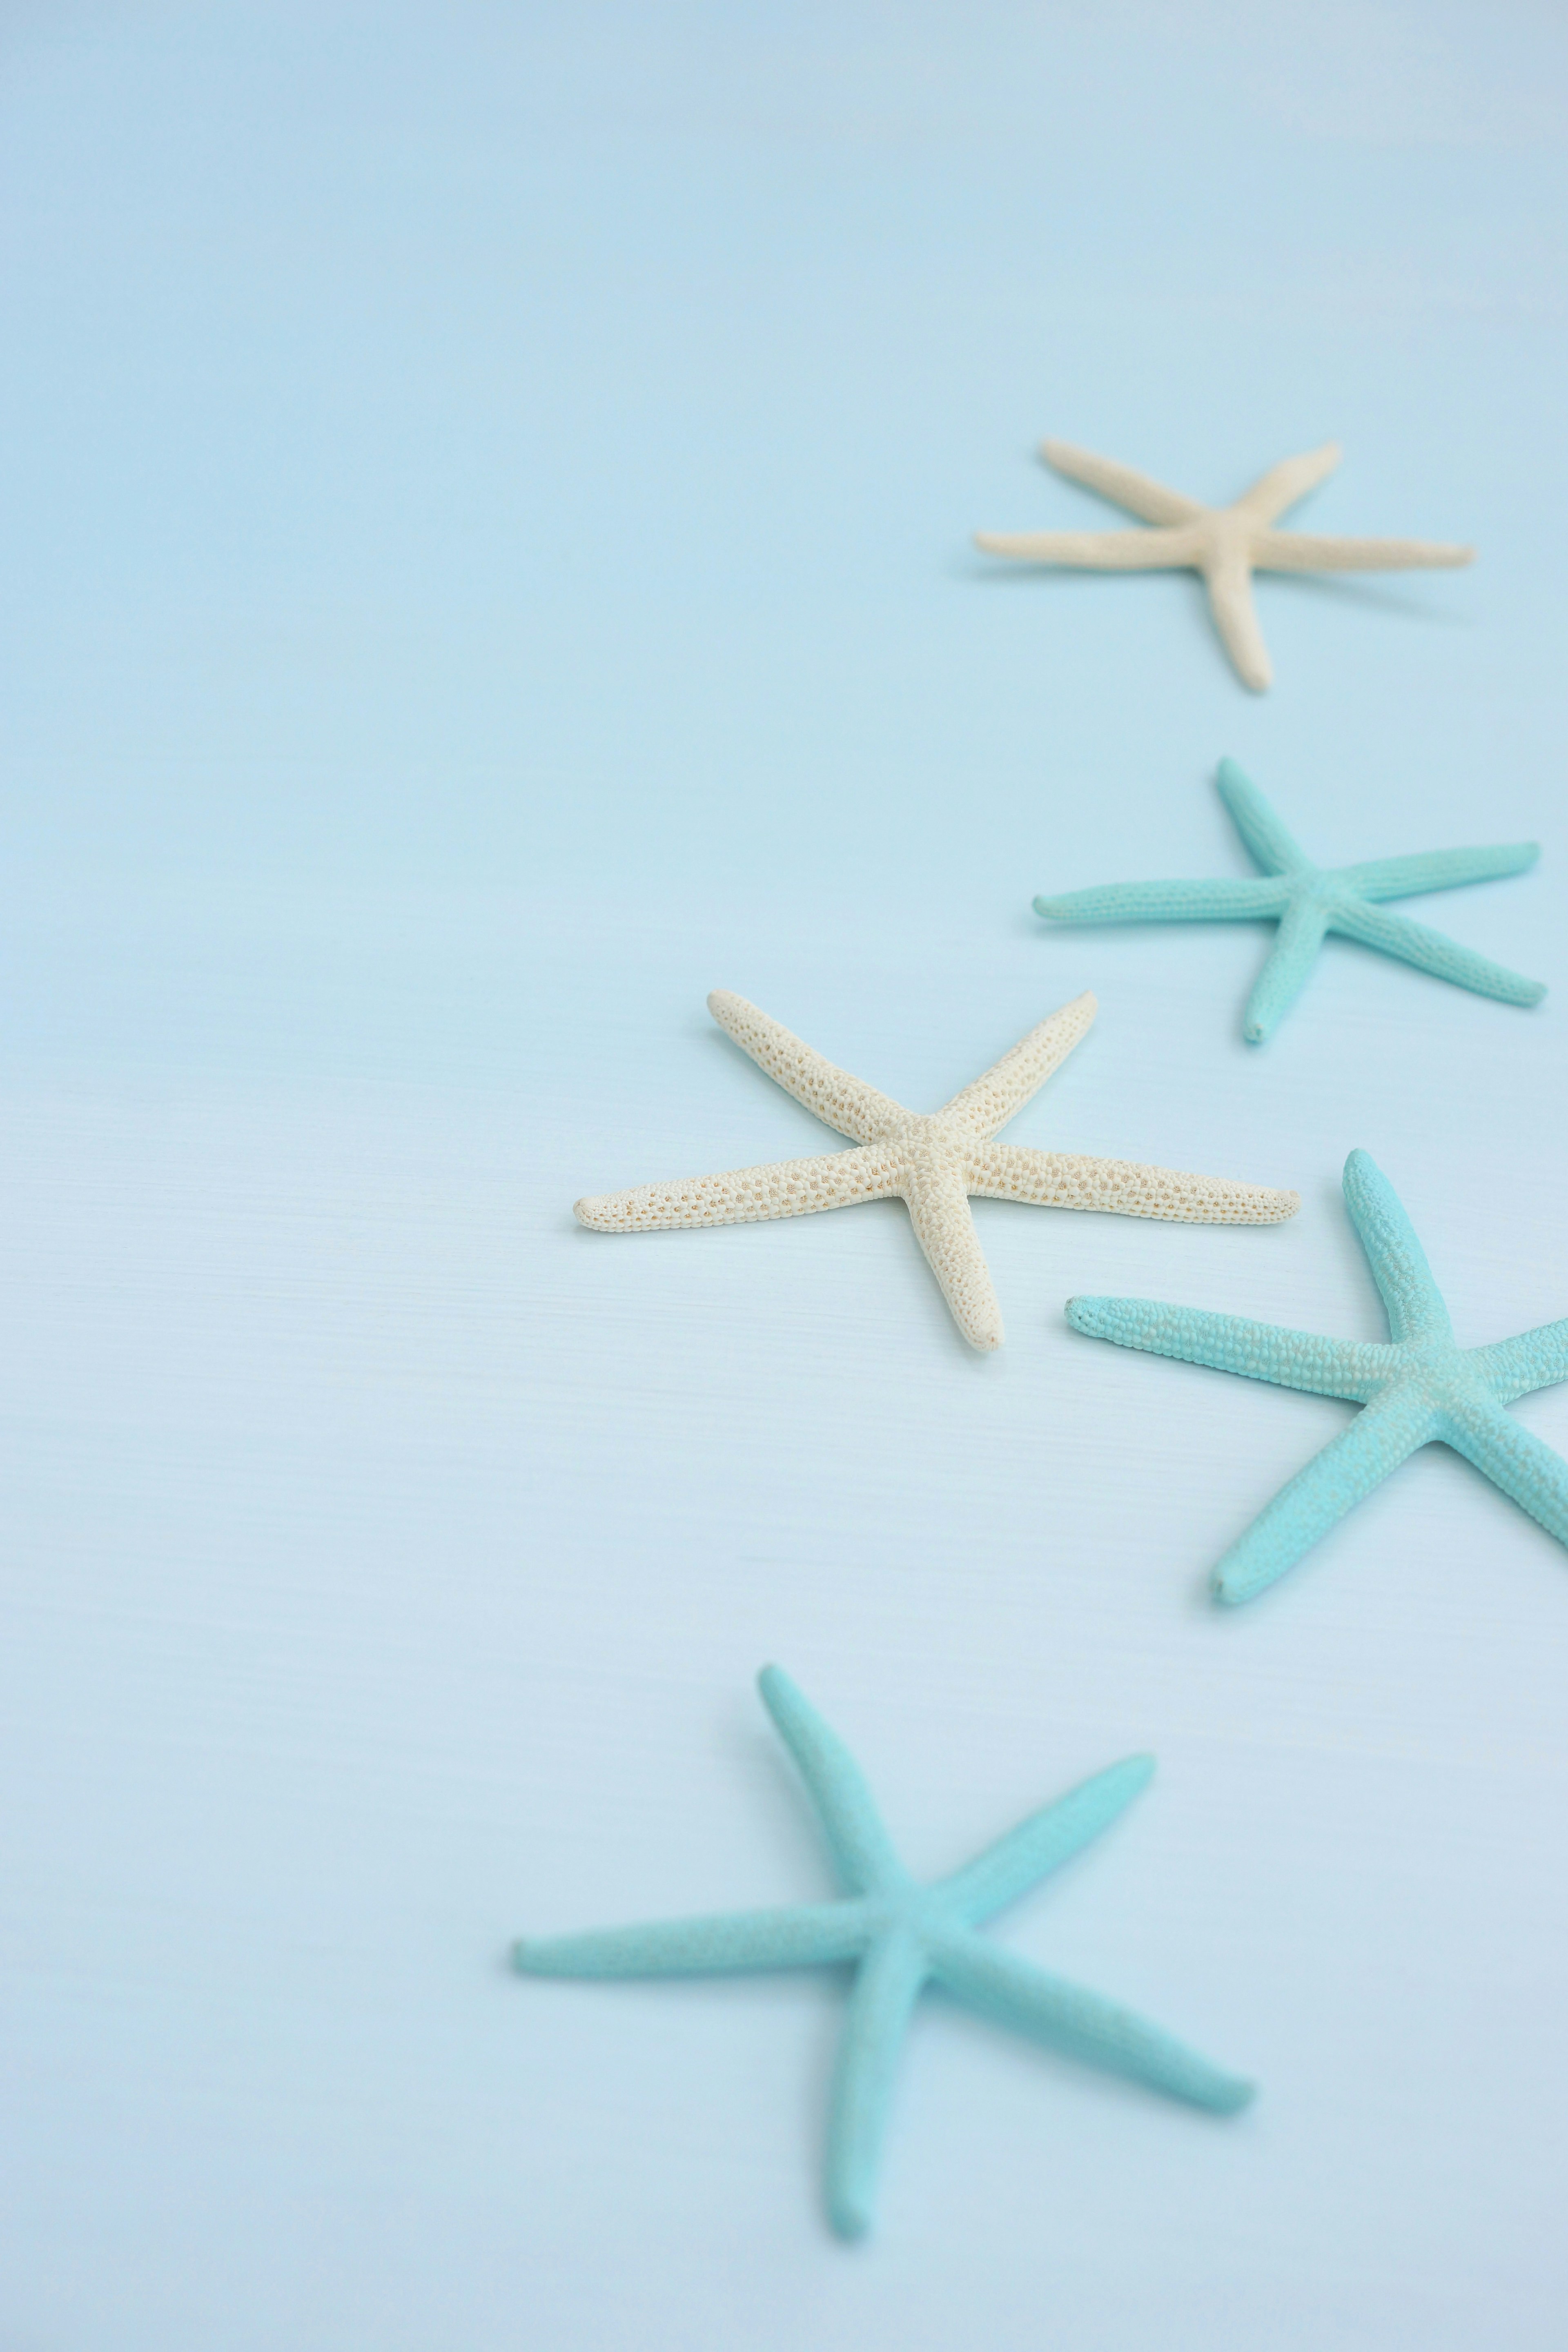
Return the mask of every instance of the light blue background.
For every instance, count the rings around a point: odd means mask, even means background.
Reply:
[[[1266,1602],[1222,1618],[1203,1599],[1207,1565],[1346,1410],[1079,1341],[1060,1319],[1070,1290],[1135,1291],[1366,1337],[1383,1327],[1336,1190],[1345,1151],[1368,1146],[1405,1195],[1468,1341],[1565,1314],[1564,276],[1568,26],[1554,6],[1388,5],[288,6],[11,8],[3,39],[4,1154],[8,1575],[0,1638],[0,1958],[6,1990],[0,2337],[5,2352],[408,2352],[493,2347],[1386,2351],[1562,2341],[1568,1560],[1452,1455],[1420,1456]],[[1132,1816],[1001,1932],[1262,2078],[1256,2111],[1220,2126],[1016,2046],[932,2002],[910,2047],[877,2238],[846,2252],[818,2218],[819,2151],[838,1989],[812,1979],[614,1989],[520,1984],[501,1966],[510,1935],[825,1892],[813,1830],[749,1686],[776,1656],[858,1748],[913,1865],[936,1872],[1089,1769],[1149,1746],[1162,1771]],[[832,1145],[706,1018],[711,986],[731,986],[913,1108],[933,1107],[1085,985],[1100,1020],[1012,1138],[1300,1186],[1302,1213],[1278,1231],[1198,1230],[979,1206],[1010,1338],[992,1360],[963,1349],[895,1202],[820,1221],[618,1243],[572,1225],[575,1194]],[[1115,878],[1247,870],[1210,781],[1228,751],[1327,860],[1538,835],[1539,873],[1413,909],[1553,986],[1536,1013],[1485,1003],[1341,943],[1266,1055],[1237,1037],[1263,940],[1247,927],[1045,935],[1030,895]],[[1473,572],[1260,587],[1279,683],[1259,701],[1230,677],[1192,581],[1003,574],[968,551],[968,531],[1116,520],[1031,458],[1048,431],[1222,500],[1281,456],[1340,436],[1347,462],[1302,514],[1315,528],[1476,540]],[[1519,1413],[1568,1449],[1568,1393]]]

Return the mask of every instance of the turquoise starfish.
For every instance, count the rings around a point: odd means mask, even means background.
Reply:
[[[1527,1005],[1539,1002],[1546,989],[1405,917],[1383,912],[1382,901],[1519,873],[1536,862],[1538,845],[1527,843],[1416,854],[1334,869],[1315,867],[1286,829],[1267,800],[1233,761],[1220,762],[1216,787],[1264,878],[1111,885],[1033,900],[1037,914],[1061,923],[1272,919],[1279,924],[1277,940],[1252,991],[1244,1014],[1243,1033],[1248,1043],[1265,1043],[1305,987],[1324,936],[1332,930],[1483,995]]]
[[[1212,1581],[1215,1598],[1232,1605],[1250,1600],[1284,1574],[1333,1526],[1421,1446],[1441,1441],[1463,1455],[1561,1542],[1568,1546],[1568,1462],[1518,1423],[1504,1408],[1520,1397],[1568,1378],[1568,1318],[1479,1349],[1460,1349],[1422,1248],[1400,1201],[1368,1153],[1356,1150],[1346,1161],[1344,1199],[1388,1314],[1389,1344],[1337,1340],[1249,1320],[1138,1299],[1085,1297],[1068,1301],[1067,1318],[1080,1332],[1126,1346],[1362,1405],[1358,1418],[1285,1486],[1216,1566]]]
[[[547,1977],[617,1978],[855,1964],[834,2092],[827,2152],[827,2209],[834,2229],[847,2239],[863,2235],[871,2220],[876,2176],[901,2045],[920,1991],[932,1980],[967,2007],[1036,2041],[1216,2113],[1234,2113],[1253,2096],[1253,2086],[1215,2066],[1126,2010],[1012,1956],[973,1930],[1097,1837],[1149,1782],[1154,1759],[1139,1755],[1109,1768],[1023,1822],[963,1868],[927,1887],[915,1883],[897,1855],[854,1758],[781,1670],[768,1666],[758,1678],[762,1697],[802,1774],[821,1822],[845,1897],[837,1901],[639,1926],[517,1944],[513,1958],[520,1972]]]

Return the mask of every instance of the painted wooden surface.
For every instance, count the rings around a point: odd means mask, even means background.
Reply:
[[[6,1567],[0,1627],[0,1960],[6,2015],[0,2346],[21,2352],[401,2352],[428,2346],[1231,2348],[1555,2346],[1565,2280],[1554,2179],[1563,2104],[1568,1558],[1450,1454],[1421,1455],[1257,1608],[1213,1613],[1207,1567],[1349,1409],[1095,1346],[1062,1322],[1070,1291],[1132,1292],[1366,1338],[1383,1326],[1337,1192],[1345,1152],[1372,1150],[1415,1217],[1465,1340],[1568,1313],[1563,449],[1563,26],[1530,7],[713,10],[241,7],[23,14],[4,61],[6,888],[0,955]],[[816,2189],[837,1988],[812,1980],[616,1988],[521,1984],[503,1968],[510,1936],[826,1893],[825,1862],[750,1685],[774,1657],[859,1754],[913,1868],[937,1872],[1097,1765],[1152,1748],[1156,1783],[1118,1831],[1004,1927],[1016,1950],[1123,1997],[1263,2083],[1256,2110],[1223,2126],[1057,2064],[933,2004],[914,2035],[875,2240],[848,2254],[824,2230]],[[1097,1028],[1012,1129],[1016,1139],[1298,1186],[1303,1210],[1279,1230],[1194,1229],[976,1204],[1009,1340],[982,1360],[958,1339],[896,1202],[792,1224],[617,1239],[573,1226],[577,1194],[833,1145],[707,1018],[711,987],[735,988],[900,1100],[932,1108],[1057,1004],[1092,986]],[[1027,911],[1036,890],[1245,868],[1211,784],[1231,752],[1332,863],[1473,840],[1542,838],[1539,872],[1410,909],[1553,987],[1538,1013],[1493,1005],[1338,943],[1273,1045],[1243,1047],[1237,1013],[1267,941],[1246,927],[1049,935]],[[1029,458],[1042,432],[1110,449],[1207,499],[1332,433],[1348,451],[1303,526],[1476,541],[1470,574],[1258,589],[1279,683],[1259,701],[1228,674],[1191,580],[993,576],[966,534],[1105,519]],[[1568,1392],[1518,1412],[1568,1451]]]

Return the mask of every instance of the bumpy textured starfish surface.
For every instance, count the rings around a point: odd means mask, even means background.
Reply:
[[[1272,528],[1278,518],[1338,466],[1342,452],[1334,443],[1276,465],[1229,508],[1207,508],[1129,467],[1062,442],[1046,441],[1041,452],[1050,465],[1155,527],[1135,530],[975,534],[976,544],[990,553],[1042,565],[1121,571],[1190,567],[1204,578],[1215,626],[1234,666],[1247,687],[1262,691],[1271,683],[1273,670],[1253,604],[1252,572],[1343,572],[1463,566],[1474,559],[1469,547],[1407,540],[1310,535]]]
[[[796,1216],[869,1200],[897,1197],[906,1202],[917,1237],[964,1337],[978,1349],[994,1349],[1004,1338],[999,1307],[968,1206],[970,1195],[1190,1223],[1272,1223],[1292,1215],[1300,1204],[1297,1193],[1176,1172],[1159,1167],[1009,1146],[993,1139],[1088,1033],[1097,1007],[1086,992],[1037,1026],[997,1064],[934,1114],[917,1115],[830,1063],[744,999],[722,990],[708,997],[709,1010],[732,1038],[779,1084],[858,1148],[689,1180],[647,1184],[576,1202],[574,1212],[583,1224],[606,1233],[685,1228]]]
[[[827,2156],[827,2210],[835,2230],[852,2239],[868,2228],[884,2134],[902,2043],[920,1991],[933,1981],[965,2006],[1028,2038],[1214,2112],[1234,2113],[1252,2097],[1253,2085],[1223,2071],[1120,2006],[1033,1967],[974,1931],[1099,1835],[1149,1782],[1154,1760],[1141,1755],[1110,1767],[1022,1823],[962,1869],[927,1887],[915,1883],[896,1853],[855,1759],[786,1675],[771,1666],[758,1679],[763,1700],[798,1766],[818,1814],[844,1897],[837,1901],[638,1926],[516,1944],[513,1961],[521,1973],[548,1977],[626,1978],[852,1964],[855,1969],[832,2099]]]
[[[1067,1318],[1079,1331],[1125,1346],[1362,1405],[1358,1418],[1286,1486],[1216,1566],[1212,1581],[1216,1599],[1228,1604],[1248,1601],[1278,1580],[1344,1516],[1424,1444],[1441,1441],[1464,1456],[1562,1543],[1568,1544],[1568,1463],[1507,1413],[1508,1403],[1568,1377],[1568,1318],[1479,1349],[1460,1349],[1419,1241],[1394,1191],[1367,1154],[1357,1150],[1348,1158],[1342,1181],[1346,1204],[1387,1311],[1391,1338],[1387,1345],[1338,1340],[1227,1316],[1138,1299],[1083,1297],[1068,1301]]]
[[[1541,1001],[1546,987],[1502,967],[1405,917],[1382,911],[1385,900],[1516,874],[1532,866],[1540,852],[1533,842],[1448,850],[1388,858],[1335,869],[1320,869],[1310,861],[1256,785],[1228,759],[1220,762],[1216,785],[1239,833],[1265,877],[1110,885],[1033,900],[1037,913],[1060,924],[1269,919],[1279,924],[1277,941],[1251,992],[1243,1018],[1243,1034],[1251,1044],[1266,1042],[1305,986],[1326,933],[1336,932],[1483,995],[1526,1006]]]

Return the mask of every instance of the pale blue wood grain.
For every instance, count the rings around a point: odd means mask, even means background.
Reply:
[[[1076,1341],[1058,1318],[1069,1291],[1173,1298],[1382,1345],[1384,1320],[1336,1189],[1347,1142],[1442,1188],[1421,1214],[1459,1331],[1484,1345],[1552,1314],[1567,1140],[1557,989],[1527,1018],[1336,941],[1266,1056],[1224,1033],[1262,957],[1248,926],[1047,932],[1019,882],[1250,867],[1205,781],[1227,750],[1325,855],[1533,836],[1541,865],[1445,904],[1476,953],[1556,982],[1563,949],[1563,27],[1526,7],[1052,9],[189,6],[10,10],[0,46],[3,174],[0,1145],[5,1570],[0,1617],[0,1955],[8,2058],[0,2165],[0,2335],[31,2352],[403,2352],[432,2346],[1037,2352],[1557,2352],[1568,2282],[1556,2192],[1562,2111],[1563,1572],[1559,1545],[1436,1447],[1342,1523],[1332,1570],[1220,1619],[1201,1571],[1352,1409]],[[836,1994],[804,1979],[520,1990],[503,1958],[521,1917],[577,1922],[817,1900],[820,1869],[787,1768],[742,1685],[779,1654],[898,1788],[922,1880],[977,1850],[1019,1795],[1150,1745],[1165,1792],[1074,1864],[1073,1902],[1007,1920],[1006,1948],[1247,2056],[1269,2097],[1221,2129],[970,2024],[921,2015],[887,2210],[864,2261],[821,2229],[810,2172],[830,2104]],[[711,987],[737,988],[906,1099],[940,1101],[973,1075],[974,1045],[1092,986],[1100,1039],[1018,1123],[1018,1139],[1299,1184],[1302,1215],[1259,1234],[975,1209],[1013,1321],[1004,1360],[969,1360],[897,1208],[597,1252],[569,1207],[591,1185],[818,1150],[816,1122],[741,1066],[700,1009]],[[1196,583],[984,577],[967,534],[1027,498],[1043,528],[1104,519],[1032,455],[1047,432],[1110,449],[1212,499],[1332,432],[1347,455],[1302,521],[1476,541],[1474,570],[1432,579],[1259,583],[1280,684],[1258,708],[1214,659]],[[1538,1444],[1568,1449],[1563,1390],[1510,1413]]]

